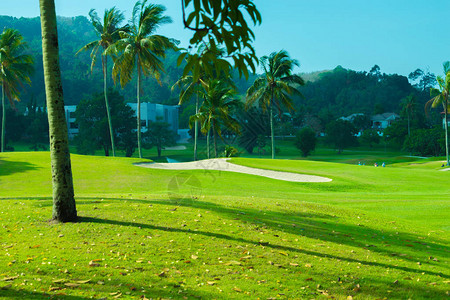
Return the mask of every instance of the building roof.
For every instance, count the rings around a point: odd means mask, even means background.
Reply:
[[[394,120],[399,118],[399,115],[395,113],[385,113],[381,114],[378,114],[371,117],[371,120],[374,121],[385,121]]]
[[[346,117],[342,117],[338,119],[349,121],[352,122],[356,117],[360,116],[364,116],[364,113],[356,113],[352,114]]]

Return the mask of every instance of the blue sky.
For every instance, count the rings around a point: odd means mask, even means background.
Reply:
[[[266,55],[274,51],[284,49],[300,62],[301,66],[297,71],[308,72],[334,68],[338,65],[360,71],[369,71],[373,65],[378,64],[383,72],[407,75],[418,67],[441,75],[443,62],[450,59],[450,34],[448,30],[448,14],[450,10],[450,1],[446,0],[338,0],[255,0],[256,4],[263,17],[262,25],[253,29],[257,37],[254,44],[258,56]],[[125,12],[128,19],[135,0],[56,0],[57,14],[64,16],[86,15],[91,8],[95,8],[100,14],[107,8],[114,6]],[[161,28],[160,33],[180,40],[183,46],[187,46],[190,32],[182,29],[180,0],[153,1],[167,6],[167,15],[171,16],[174,22]],[[39,15],[38,0],[22,0],[18,2],[7,0],[2,0],[0,7],[0,15],[6,15],[32,17]]]

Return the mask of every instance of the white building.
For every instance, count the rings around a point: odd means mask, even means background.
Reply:
[[[146,102],[142,103],[140,108],[141,112],[141,126],[145,132],[150,122],[156,122],[156,121],[168,123],[170,125],[170,129],[177,133],[178,129],[178,114],[179,106],[173,106],[151,103]],[[137,103],[127,103],[134,111],[136,116],[137,107]]]
[[[146,103],[141,103],[141,126],[143,131],[145,132],[149,123],[158,121],[168,123],[173,131],[177,133],[179,124],[178,121],[178,114],[179,106],[171,106],[159,104],[150,103],[144,102]],[[71,139],[80,132],[76,123],[76,119],[74,114],[76,110],[76,105],[65,106],[65,113],[68,130],[69,139]],[[134,115],[136,117],[137,103],[127,103],[127,105],[131,107],[135,113]]]
[[[76,109],[76,105],[66,105],[68,106],[64,106],[65,111],[65,115],[68,128],[68,135],[69,139],[73,139],[74,136],[78,134],[79,130],[78,128],[78,124],[74,121],[76,121],[75,114]]]
[[[382,114],[378,114],[371,117],[372,125],[373,130],[374,129],[381,130],[387,129],[386,128],[398,119],[401,117],[395,113],[384,113]]]

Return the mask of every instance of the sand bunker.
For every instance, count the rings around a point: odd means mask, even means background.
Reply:
[[[242,166],[230,163],[226,158],[219,158],[217,159],[213,159],[189,162],[175,163],[148,163],[136,164],[137,166],[157,169],[174,170],[213,170],[235,172],[265,177],[280,180],[295,182],[329,182],[333,179],[312,175],[308,175],[286,172],[267,170]]]

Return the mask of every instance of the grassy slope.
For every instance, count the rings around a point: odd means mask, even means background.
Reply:
[[[448,182],[450,172],[437,172],[438,163],[381,168],[306,161],[232,159],[237,164],[332,177],[332,183],[292,183],[233,173],[196,171],[184,172],[144,169],[132,166],[137,159],[72,156],[78,210],[82,221],[77,224],[50,224],[45,221],[51,216],[49,153],[9,153],[0,155],[0,225],[0,279],[15,276],[20,277],[0,283],[0,298],[10,299],[21,297],[41,299],[57,293],[68,295],[63,299],[76,299],[112,297],[122,294],[120,298],[158,297],[249,298],[325,298],[328,294],[343,300],[351,295],[358,299],[389,298],[444,299],[448,283],[448,208],[450,189]],[[178,189],[173,183],[191,182]]]

